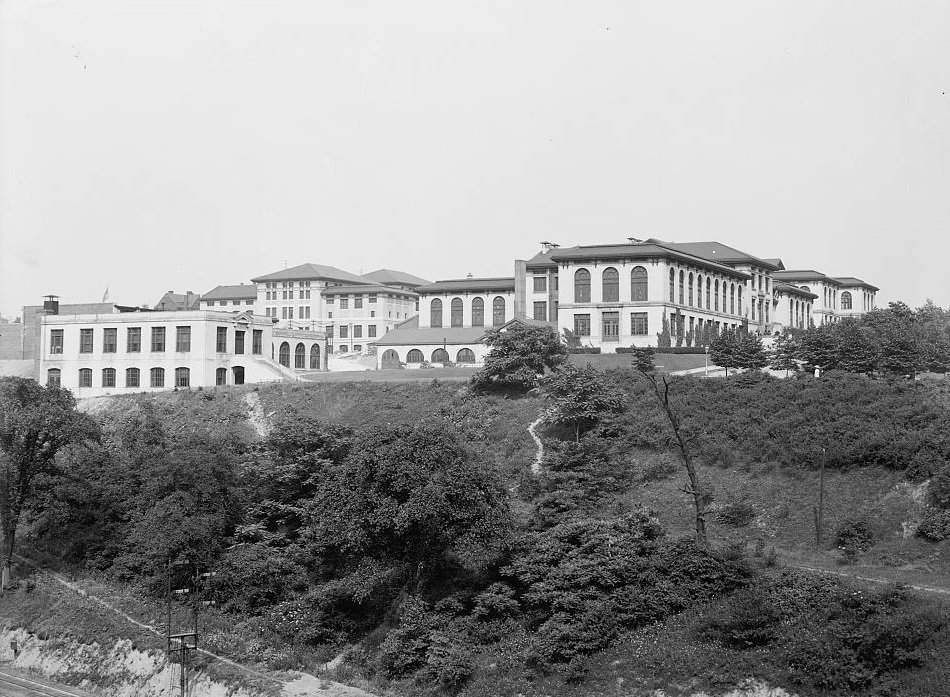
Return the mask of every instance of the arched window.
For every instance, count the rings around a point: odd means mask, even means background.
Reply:
[[[320,369],[320,345],[316,343],[311,346],[310,355],[310,366],[309,366],[311,370]]]
[[[475,364],[475,356],[473,350],[466,348],[464,348],[459,350],[457,354],[456,363],[461,364]]]
[[[165,381],[164,373],[165,373],[164,369],[160,367],[155,367],[150,370],[150,386],[159,388],[164,387]]]
[[[279,358],[278,360],[279,364],[289,368],[290,366],[290,347],[288,342],[281,342],[279,349]]]
[[[434,363],[448,363],[450,359],[449,360],[449,355],[445,349],[439,348],[433,351],[431,361]]]
[[[575,303],[583,303],[591,301],[591,279],[589,271],[585,269],[579,269],[575,272],[574,279],[574,299]]]
[[[462,299],[457,297],[451,301],[451,327],[463,327],[463,303]]]
[[[722,289],[722,311],[726,313],[727,301],[727,283],[723,280]]]
[[[298,343],[295,348],[295,360],[294,365],[295,369],[304,369],[306,366],[306,349],[304,343]]]
[[[714,299],[715,311],[719,312],[719,281],[717,278],[715,281]]]
[[[602,290],[603,294],[602,299],[603,302],[619,302],[619,273],[616,268],[608,267],[602,272]]]
[[[669,274],[669,302],[675,302],[675,270],[671,267]]]
[[[852,310],[852,297],[850,292],[844,291],[841,295],[841,310]]]
[[[738,314],[742,315],[742,285],[737,285],[738,310]]]
[[[103,368],[102,371],[102,387],[116,387],[116,372],[114,368]]]
[[[397,352],[392,349],[387,349],[382,355],[382,369],[391,369],[400,367],[400,363]]]
[[[799,287],[806,292],[811,292],[809,287],[805,285]]]
[[[424,359],[423,353],[418,349],[413,349],[408,352],[406,359],[407,363],[422,363]]]
[[[175,387],[190,387],[190,369],[187,367],[179,367],[175,369]]]
[[[52,368],[47,370],[47,387],[61,387],[61,370],[57,368]]]
[[[685,300],[685,272],[682,270],[679,271],[678,296],[679,305],[683,305]]]
[[[708,276],[706,279],[706,310],[710,310],[710,298],[711,284],[711,280]]]
[[[472,299],[472,327],[484,327],[484,299],[480,297],[477,297]]]
[[[438,298],[434,298],[430,304],[430,327],[442,327],[442,301]]]
[[[697,278],[696,291],[697,294],[696,299],[696,306],[702,310],[703,304],[702,299],[703,281],[701,275],[697,274]]]
[[[648,300],[648,275],[646,269],[640,265],[631,270],[631,300],[635,302]]]
[[[136,387],[136,388],[140,386],[140,372],[138,368],[127,368],[126,371],[125,386],[128,387]]]
[[[227,368],[221,367],[216,369],[216,377],[215,382],[216,386],[223,386],[227,384]]]
[[[735,314],[735,284],[730,284],[730,314]]]
[[[493,326],[502,326],[505,322],[505,298],[498,296],[493,299]]]
[[[689,306],[693,306],[694,302],[694,279],[693,274],[691,271],[688,276],[688,302]]]

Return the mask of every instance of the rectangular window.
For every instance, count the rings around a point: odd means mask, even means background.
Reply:
[[[368,302],[371,304],[376,304],[377,302],[377,294],[369,294],[368,298]]]
[[[140,387],[140,373],[138,368],[126,368],[126,387]]]
[[[538,302],[534,302],[533,304],[534,320],[547,321],[547,302],[543,301]]]
[[[47,376],[48,377],[47,382],[47,387],[61,387],[61,370],[56,368],[48,369]]]
[[[245,331],[241,331],[235,330],[235,343],[234,354],[243,354],[244,352]]]
[[[631,313],[631,334],[635,336],[641,336],[648,335],[648,313]]]
[[[346,297],[341,297],[340,300],[340,308],[343,309],[348,309],[349,305],[349,299]]]
[[[228,329],[225,327],[216,327],[216,352],[221,353],[227,352],[227,339]]]
[[[175,387],[190,387],[190,369],[186,367],[180,367],[175,369]]]
[[[127,352],[133,352],[137,353],[141,351],[141,327],[131,327],[127,329]]]
[[[605,341],[619,341],[619,312],[604,312],[602,315],[602,328],[603,326],[602,339]]]
[[[165,339],[166,331],[165,327],[153,327],[151,331],[151,352],[165,352]]]
[[[349,328],[348,326],[344,325],[340,327],[340,335],[339,333],[340,338],[348,338],[349,336],[348,332]]]
[[[189,352],[191,347],[191,326],[178,326],[176,329],[176,352]]]
[[[103,353],[115,353],[117,350],[117,328],[105,328],[103,336]]]
[[[354,309],[362,309],[363,305],[363,295],[356,295],[354,298]]]
[[[102,371],[102,387],[115,387],[116,383],[116,373],[115,369],[111,368],[104,368]]]
[[[547,280],[546,276],[533,276],[533,288],[534,292],[546,292],[547,288]]]
[[[559,278],[557,275],[553,275],[552,278],[552,290],[554,291],[558,291],[559,289]]]
[[[355,344],[353,347],[353,351],[356,352],[361,352],[362,350],[362,345],[360,344]]]
[[[263,330],[253,330],[252,339],[252,354],[258,355],[262,354],[262,340]]]
[[[368,325],[368,337],[373,338],[377,337],[377,326],[375,325]]]
[[[93,329],[80,329],[80,347],[79,349],[80,353],[93,353]]]
[[[362,325],[357,325],[353,327],[353,338],[362,338]]]
[[[330,295],[329,294],[326,298],[326,304],[331,305],[335,304],[335,300],[334,296]]]
[[[50,354],[62,354],[64,345],[64,330],[60,329],[52,329],[50,336]]]
[[[295,318],[294,317],[294,308],[291,306],[287,308],[288,312],[287,313],[288,317],[286,318],[291,319]]]
[[[574,314],[574,333],[579,336],[590,336],[590,314]]]

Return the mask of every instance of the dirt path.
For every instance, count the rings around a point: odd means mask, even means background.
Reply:
[[[535,429],[540,425],[543,420],[543,415],[540,416],[528,426],[528,431],[532,438],[536,444],[537,450],[535,458],[531,466],[531,470],[532,474],[539,474],[541,471],[541,464],[543,456],[543,444]]]
[[[793,568],[828,575],[885,585],[896,582],[892,580],[869,577],[853,573],[832,570],[821,567],[801,564],[785,564],[789,568]],[[950,588],[945,588],[927,585],[907,584],[903,584],[908,587],[921,592],[939,595],[950,596]]]
[[[268,674],[256,670],[199,647],[198,652],[250,675],[282,684],[282,694],[291,697],[375,697],[372,693],[356,688],[296,671],[298,677],[290,681],[285,681]],[[164,638],[165,634],[153,626],[139,621],[108,602],[84,590],[78,583],[72,582],[54,571],[42,567],[30,560],[19,555],[14,555],[18,560],[48,575],[59,584],[92,601],[109,611],[121,617],[128,622],[143,629],[160,638]]]

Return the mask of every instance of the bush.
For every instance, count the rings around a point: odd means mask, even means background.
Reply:
[[[389,633],[381,644],[378,660],[383,674],[390,678],[402,678],[425,666],[427,653],[430,647],[430,633],[435,626],[435,619],[423,601],[416,597],[410,597],[403,603],[400,625]]]
[[[931,479],[928,487],[927,498],[929,504],[933,507],[945,510],[950,510],[950,465],[944,464],[934,475]]]
[[[765,645],[776,639],[781,613],[773,604],[767,593],[757,588],[746,588],[738,591],[730,596],[720,607],[705,618],[700,624],[698,633],[701,638],[719,642],[735,648],[746,648]]]
[[[743,527],[749,525],[756,517],[757,513],[753,504],[747,501],[735,501],[724,504],[716,514],[717,521],[725,525],[733,527]]]
[[[950,538],[950,509],[944,509],[929,507],[926,511],[923,518],[918,526],[916,533],[918,536],[931,541],[939,542]]]
[[[874,534],[869,523],[866,518],[853,518],[842,523],[837,529],[835,535],[837,546],[848,557],[853,557],[860,553],[868,550],[874,543]]]
[[[567,354],[601,354],[601,347],[581,347],[572,347],[567,349]]]

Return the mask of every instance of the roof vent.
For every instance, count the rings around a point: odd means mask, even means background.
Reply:
[[[559,244],[547,241],[542,241],[541,243],[542,249],[542,253],[546,253],[551,251],[560,247]]]
[[[644,241],[643,240],[633,237],[628,237],[627,240],[632,244],[636,244],[641,243]]]
[[[473,278],[473,274],[472,273],[468,273],[466,276],[467,279],[469,279]]]

